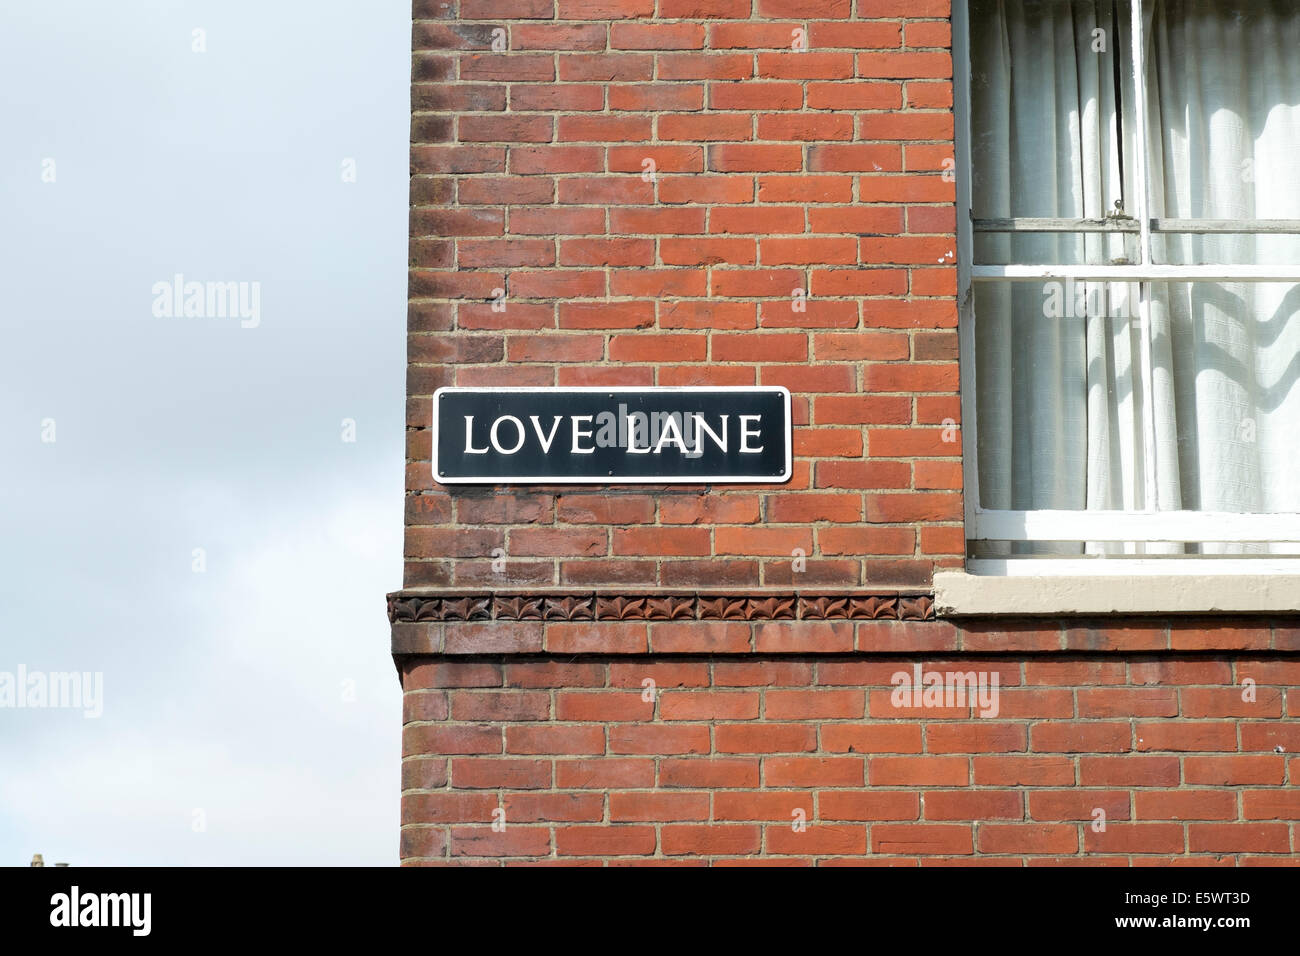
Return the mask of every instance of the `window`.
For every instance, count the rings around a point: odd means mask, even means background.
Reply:
[[[1284,0],[970,0],[956,10],[959,147],[960,297],[969,569],[986,573],[1268,572],[1300,570],[1300,55],[1300,5]]]

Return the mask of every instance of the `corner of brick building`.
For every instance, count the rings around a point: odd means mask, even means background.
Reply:
[[[951,34],[947,0],[415,0],[413,25],[406,533],[403,589],[389,596],[393,651],[404,689],[401,858],[404,864],[793,864],[1280,863],[1295,859],[1300,734],[1288,720],[1300,672],[1300,633],[1281,619],[946,620],[935,617],[932,574],[963,565]],[[455,488],[434,482],[431,467],[432,394],[448,386],[786,385],[792,393],[794,470],[784,485]],[[998,677],[999,712],[897,705],[895,675],[915,668]],[[1256,700],[1241,701],[1244,679],[1255,681]]]

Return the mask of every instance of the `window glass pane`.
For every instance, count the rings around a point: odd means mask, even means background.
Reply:
[[[1139,236],[1135,233],[1030,232],[1001,233],[993,232],[976,232],[974,242],[976,252],[974,263],[978,265],[1125,265],[1139,262]]]
[[[1157,449],[1156,470],[1160,508],[1241,513],[1300,512],[1300,362],[1300,285],[1289,283],[1197,283],[1154,283],[1151,288],[1153,387]]]
[[[1165,218],[1211,220],[1300,219],[1300,7],[1293,0],[1158,0],[1150,5],[1146,44],[1152,215]],[[1210,234],[1153,235],[1154,261],[1171,264],[1300,264],[1300,235]]]
[[[1144,506],[1145,484],[1143,454],[1141,358],[1136,285],[1062,280],[1047,282],[981,282],[975,284],[976,404],[980,504],[987,509],[1014,510],[1140,509]]]
[[[1155,457],[1147,463],[1138,286],[1115,283],[1051,282],[982,282],[975,285],[976,403],[980,505],[995,510],[1142,510],[1150,472],[1157,510],[1243,513],[1300,513],[1300,283],[1154,283],[1150,285],[1152,431]]]
[[[1115,4],[1110,0],[972,0],[970,21],[972,73],[971,131],[973,216],[977,219],[1032,217],[1100,219],[1117,212],[1116,203],[1124,203],[1124,150],[1120,144],[1118,67],[1123,45],[1115,30]],[[1104,263],[1131,255],[1121,234],[976,234],[976,263]]]
[[[1217,233],[1152,233],[1152,257],[1157,264],[1180,265],[1269,265],[1300,266],[1300,235],[1281,234]]]

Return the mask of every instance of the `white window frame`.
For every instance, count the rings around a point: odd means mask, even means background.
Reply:
[[[1139,263],[1131,265],[975,265],[971,185],[973,170],[970,148],[971,74],[969,0],[953,0],[953,42],[960,366],[966,540],[970,541],[1265,542],[1300,542],[1300,513],[1260,514],[1155,510],[1155,468],[1146,468],[1145,509],[1138,511],[987,510],[979,503],[973,283],[984,281],[1038,281],[1055,279],[1136,283],[1140,290],[1138,317],[1142,334],[1140,372],[1144,396],[1151,396],[1150,282],[1166,281],[1300,281],[1300,265],[1163,265],[1152,262],[1152,232],[1249,233],[1300,233],[1300,220],[1258,220],[1252,221],[1152,219],[1150,211],[1143,0],[1130,1],[1135,122],[1134,192],[1136,221],[992,220],[981,222],[982,231],[1121,231],[1138,233]],[[966,558],[968,572],[991,575],[1242,574],[1300,574],[1300,558],[1264,555],[1222,558],[1193,556],[1100,556],[1076,558],[1022,557],[1003,559]],[[1143,423],[1144,459],[1156,461],[1154,403],[1147,401]]]

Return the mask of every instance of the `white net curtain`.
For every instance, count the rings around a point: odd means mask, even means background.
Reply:
[[[1157,509],[1238,512],[1300,512],[1300,466],[1293,460],[1300,436],[1300,286],[1274,282],[1161,282],[1146,286],[1150,307],[1152,395],[1143,395],[1137,284],[1001,282],[975,283],[979,498],[984,508],[1142,510],[1152,475]],[[1091,218],[1137,214],[1136,135],[1128,3],[1100,0],[971,0],[973,216]],[[1288,0],[1147,0],[1144,15],[1151,217],[1186,219],[1300,219],[1300,5]],[[1133,233],[977,233],[974,260],[982,264],[1137,264],[1141,253]],[[1178,265],[1300,264],[1300,236],[1159,234],[1152,238],[1153,262]],[[1144,449],[1143,421],[1148,401],[1154,412],[1155,460]],[[1240,552],[1240,544],[1192,549]]]

